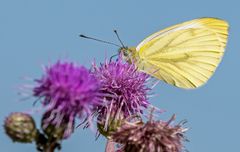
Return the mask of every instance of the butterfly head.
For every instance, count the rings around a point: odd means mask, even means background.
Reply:
[[[134,47],[121,47],[119,50],[119,54],[121,54],[122,55],[124,60],[128,62],[132,62],[134,58],[136,50],[136,48]]]

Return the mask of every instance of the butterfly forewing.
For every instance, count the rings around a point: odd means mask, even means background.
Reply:
[[[149,74],[170,84],[183,88],[195,88],[200,86],[207,82],[207,81],[212,75],[220,62],[223,55],[227,40],[228,34],[228,24],[224,21],[219,19],[211,18],[201,18],[179,24],[158,32],[148,37],[139,44],[136,49],[138,54],[137,65],[140,69]]]

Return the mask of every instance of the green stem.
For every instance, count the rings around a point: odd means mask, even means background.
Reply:
[[[57,143],[55,142],[51,143],[50,143],[45,147],[43,152],[54,152],[54,151],[57,147]]]
[[[36,138],[36,142],[37,150],[43,152],[53,152],[56,150],[54,149],[59,149],[59,150],[61,149],[61,145],[57,142],[59,141],[55,139],[52,139],[46,138],[46,136],[38,131],[38,134]]]

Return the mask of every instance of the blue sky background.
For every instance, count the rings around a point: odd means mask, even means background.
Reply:
[[[78,37],[80,33],[89,35],[116,42],[117,41],[112,29],[117,29],[126,45],[131,46],[135,46],[144,38],[150,34],[171,25],[196,18],[201,17],[216,17],[224,19],[228,21],[230,25],[230,31],[229,40],[223,60],[214,75],[207,84],[198,89],[192,90],[184,90],[161,83],[153,90],[158,96],[151,99],[151,103],[168,111],[159,118],[166,119],[176,112],[178,121],[185,119],[189,120],[187,126],[191,128],[187,135],[190,142],[185,145],[190,152],[235,152],[239,150],[240,123],[239,120],[240,112],[239,107],[240,91],[239,93],[240,79],[240,70],[239,66],[240,50],[240,32],[239,3],[233,0],[224,1],[216,0],[205,0],[197,1],[187,0],[173,1],[147,0],[143,1],[137,0],[89,0],[85,1],[81,0],[0,0],[0,94],[0,123],[2,124],[5,117],[12,111],[26,111],[32,108],[32,100],[20,102],[17,87],[23,84],[32,84],[31,81],[27,81],[21,78],[27,76],[34,78],[40,77],[42,73],[41,65],[45,65],[58,59],[66,59],[66,58],[89,67],[92,60],[96,58],[98,62],[103,61],[106,53],[109,56],[115,54],[118,48],[92,41],[85,40]],[[96,135],[91,131],[85,131],[78,129],[70,139],[63,142],[62,152],[77,152],[81,151],[96,152],[104,151],[105,139],[101,138],[96,142],[94,136]],[[27,144],[25,145],[14,143],[5,135],[2,126],[0,129],[0,143],[1,151],[16,152],[30,152],[35,151],[34,145]],[[34,117],[39,119],[40,114],[36,113]]]

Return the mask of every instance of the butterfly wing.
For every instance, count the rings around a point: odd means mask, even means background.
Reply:
[[[220,62],[223,55],[227,40],[228,34],[228,23],[222,20],[214,18],[200,18],[173,26],[153,34],[148,37],[139,44],[136,49],[137,57],[137,65],[140,69],[149,74],[168,83],[181,88],[195,88],[200,86],[207,82],[207,81],[212,75]]]

